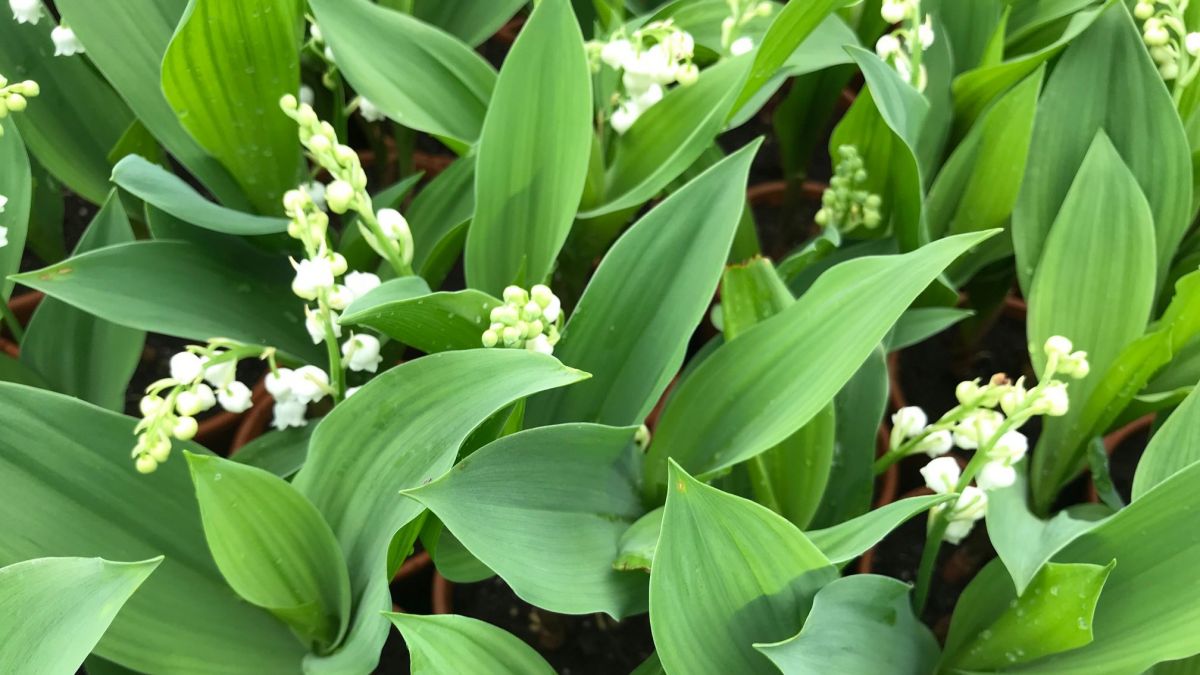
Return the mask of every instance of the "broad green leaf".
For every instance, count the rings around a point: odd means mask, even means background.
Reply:
[[[881,196],[884,222],[890,222],[902,250],[914,250],[928,239],[922,211],[923,177],[917,154],[919,137],[929,112],[929,103],[906,82],[902,80],[894,69],[881,61],[875,54],[857,47],[846,47],[862,70],[868,86],[836,127],[830,141],[830,156],[836,158],[839,146],[854,145],[863,159],[868,178],[863,188]]]
[[[1146,334],[1126,346],[1110,367],[1100,376],[1081,416],[1079,437],[1084,439],[1101,434],[1132,409],[1130,405],[1139,393],[1160,394],[1183,387],[1193,387],[1200,378],[1195,368],[1189,366],[1189,345],[1200,332],[1200,271],[1183,276],[1176,284],[1175,293],[1163,315],[1153,324]],[[1162,370],[1161,377],[1155,377]]]
[[[361,325],[373,328],[390,337],[426,353],[477,348],[481,346],[481,336],[490,324],[490,310],[503,302],[485,293],[471,289],[453,292],[438,292],[373,304],[372,299],[379,288],[352,304],[343,315],[340,321],[342,325]]]
[[[580,217],[592,218],[639,206],[654,197],[697,160],[710,146],[722,129],[739,87],[745,76],[749,57],[745,56],[724,61],[702,72],[697,82],[688,87],[677,87],[667,92],[663,100],[646,111],[627,132],[615,140],[613,152],[613,160],[606,173],[603,203],[593,208],[588,208]]]
[[[310,0],[309,4],[334,55],[339,68],[356,91],[367,98],[392,119],[408,128],[454,139],[470,144],[479,138],[496,77],[494,69],[467,45],[450,35],[406,14],[375,5],[365,0]]]
[[[185,9],[188,0],[59,0],[55,5],[87,50],[87,57],[100,71],[146,127],[181,164],[207,187],[222,203],[233,208],[245,208],[249,206],[244,194],[227,170],[188,134],[168,102],[162,88],[162,61],[173,33]]]
[[[4,635],[4,649],[0,651],[0,670],[12,673],[71,673],[76,671],[103,635],[123,605],[162,561],[162,556],[147,561],[130,563],[112,562],[98,558],[37,558],[0,568],[0,630]]]
[[[388,613],[386,615],[401,633],[408,647],[413,675],[437,675],[453,673],[486,673],[490,675],[551,675],[555,672],[537,652],[514,636],[501,629],[479,620],[457,615],[437,615],[429,616]]]
[[[322,420],[310,443],[308,461],[292,483],[322,512],[338,539],[349,566],[355,615],[350,632],[340,651],[325,659],[310,658],[307,665],[322,672],[369,671],[374,667],[387,632],[387,622],[378,613],[391,607],[386,568],[388,551],[393,535],[423,510],[416,502],[399,496],[398,491],[419,486],[439,477],[452,466],[459,447],[471,431],[495,412],[518,399],[538,391],[578,381],[587,375],[563,366],[551,357],[522,350],[481,349],[429,355],[403,364],[376,377]]]
[[[26,366],[19,360],[0,352],[0,382],[7,382],[45,389],[50,389],[49,385],[40,374]]]
[[[145,336],[143,332],[105,321],[54,298],[46,298],[39,305],[29,322],[20,357],[24,363],[44,377],[52,389],[115,411],[124,411],[126,389],[142,355]],[[114,190],[82,236],[75,250],[76,255],[104,247],[134,241],[134,233],[118,195]]]
[[[294,187],[299,179],[302,160],[294,122],[279,110],[279,100],[286,94],[296,94],[300,85],[300,39],[303,23],[302,0],[257,0],[253,2],[230,2],[223,0],[190,0],[163,58],[161,84],[167,100],[190,135],[228,170],[259,213],[282,213],[281,199],[285,191]]]
[[[20,24],[5,17],[0,23],[0,71],[11,81],[34,80],[40,84],[40,95],[29,100],[26,112],[14,116],[29,150],[48,171],[82,197],[96,203],[102,203],[108,195],[110,164],[106,156],[133,120],[132,114],[113,90],[89,65],[86,59],[54,57],[54,46],[50,36],[55,22],[43,21],[36,25]]]
[[[887,342],[888,352],[894,352],[918,344],[946,330],[974,314],[973,310],[950,307],[918,307],[905,312],[898,321]]]
[[[0,521],[5,522],[5,536],[0,539],[0,565],[42,556],[102,557],[111,560],[143,560],[163,554],[166,559],[123,608],[96,648],[96,654],[141,672],[244,673],[297,672],[304,649],[283,624],[264,611],[245,603],[225,584],[207,548],[185,461],[177,455],[148,477],[135,472],[130,455],[136,421],[65,396],[14,385],[0,384],[0,485]],[[205,452],[191,443],[176,443],[176,449]]]
[[[770,80],[807,37],[835,10],[848,3],[847,0],[811,0],[807,2],[788,2],[772,22],[761,42],[755,50],[753,64],[731,110],[736,112],[748,101]]]
[[[972,2],[957,2],[953,0],[939,0],[922,8],[935,14],[942,26],[942,35],[952,48],[955,74],[977,67],[987,58],[997,29],[1005,21],[1004,0],[976,0]]]
[[[829,269],[795,304],[720,349],[683,382],[665,409],[647,459],[647,486],[664,483],[668,456],[697,474],[715,471],[747,459],[785,440],[827,405],[864,362],[906,308],[945,267],[966,250],[990,236],[990,232],[942,239],[906,255],[858,258]]]
[[[422,545],[429,552],[437,571],[448,580],[457,583],[474,583],[497,576],[494,572],[480,561],[450,532],[444,526],[437,518],[429,515],[427,510],[427,517],[420,534]]]
[[[1099,627],[1101,621],[1096,617],[1097,601],[1109,596],[1101,593],[1115,568],[1120,569],[1119,561],[1110,561],[1104,565],[1048,563],[1037,575],[1023,593],[1016,595],[1012,588],[998,583],[984,589],[1002,591],[1002,596],[978,597],[971,592],[971,587],[963,594],[954,617],[943,660],[943,666],[955,668],[955,672],[976,672],[1015,669],[1049,655],[1065,653],[1093,642],[1095,627]],[[997,567],[994,563],[981,573],[983,580],[994,580]],[[1119,672],[1105,668],[1104,672]]]
[[[618,546],[618,555],[613,564],[614,569],[624,571],[643,570],[648,571],[652,568],[652,564],[660,534],[664,512],[664,507],[659,507],[642,516],[622,534]]]
[[[873,465],[875,459],[877,431],[886,409],[889,393],[889,380],[885,351],[877,346],[835,396],[836,441],[830,475],[821,503],[810,525],[816,527],[828,527],[866,513],[870,509],[875,480]]]
[[[1058,38],[1049,44],[1033,52],[1020,55],[1001,63],[985,64],[964,73],[955,79],[953,86],[953,95],[955,106],[956,137],[961,137],[1000,95],[1035,72],[1039,67],[1056,56],[1073,40],[1087,29],[1103,12],[1103,6],[1080,11],[1073,16]],[[1018,10],[1014,10],[1009,26],[1015,26]],[[1044,0],[1038,0],[1030,4],[1039,4]],[[1104,7],[1113,5],[1111,0]]]
[[[1081,505],[1059,512],[1046,521],[1038,517],[1027,506],[1028,483],[1024,473],[1028,462],[1018,465],[1018,480],[1011,486],[990,492],[987,516],[987,528],[989,539],[1012,579],[1016,592],[1022,594],[1045,564],[1072,541],[1098,525],[1108,513],[1103,506]]]
[[[282,478],[288,478],[295,474],[304,465],[311,436],[317,425],[310,424],[302,427],[267,432],[242,447],[230,457],[233,461],[262,469]]]
[[[1075,540],[1055,557],[1055,562],[1105,565],[1117,560],[1094,612],[1094,640],[1086,646],[1043,659],[1026,667],[1022,671],[1060,675],[1104,673],[1137,675],[1158,662],[1185,658],[1200,652],[1200,636],[1193,628],[1200,619],[1200,587],[1195,584],[1195,562],[1200,554],[1200,540],[1194,536],[1194,499],[1200,488],[1200,465],[1194,464],[1149,491],[1101,525]],[[989,575],[987,570],[969,586],[967,592],[983,596],[994,611],[1008,607],[1013,590],[1003,569]],[[975,635],[981,627],[967,626],[964,635]]]
[[[11,118],[0,120],[0,128],[5,132],[0,138],[0,195],[7,197],[7,201],[0,213],[0,227],[5,228],[7,244],[0,249],[0,302],[7,302],[12,292],[14,283],[8,276],[20,270],[32,202],[32,176],[30,162],[20,134]]]
[[[1029,294],[1028,339],[1036,372],[1046,360],[1041,348],[1050,336],[1066,336],[1087,353],[1092,372],[1104,374],[1127,345],[1142,335],[1151,313],[1155,291],[1155,235],[1152,211],[1137,182],[1103,132],[1098,133],[1049,234]],[[1099,377],[1088,377],[1070,384],[1071,408],[1065,417],[1047,419],[1033,458],[1031,477],[1036,512],[1045,513],[1057,490],[1080,468],[1086,439],[1081,423],[1083,407],[1099,383]],[[1099,228],[1096,223],[1120,223],[1119,227]]]
[[[464,224],[469,221],[474,211],[474,181],[475,159],[470,156],[457,160],[425,186],[417,195],[406,213],[415,241],[414,268],[436,288],[441,280],[461,251],[465,236]],[[459,234],[456,245],[451,246],[455,233]]]
[[[482,3],[472,0],[420,0],[416,3],[415,12],[417,18],[440,28],[457,37],[469,45],[477,46],[493,35],[526,4],[528,0],[494,0],[490,2]]]
[[[44,262],[58,262],[66,257],[64,225],[65,202],[64,185],[47,171],[37,160],[35,155],[30,150],[30,159],[32,183],[32,193],[29,223],[26,236],[26,248]]]
[[[1196,675],[1200,674],[1200,655],[1180,660],[1161,663],[1158,664],[1146,672],[1150,675]]]
[[[621,536],[644,512],[636,480],[636,456],[631,453],[634,429],[581,424],[543,427],[501,438],[465,458],[440,480],[405,493],[431,510],[477,558],[502,577],[521,599],[553,612],[576,614],[604,612],[617,619],[646,610],[646,576],[616,571],[613,566]]]
[[[1190,222],[1192,170],[1186,137],[1170,96],[1124,3],[1115,2],[1066,50],[1050,77],[1037,112],[1025,180],[1013,216],[1013,235],[1021,287],[1029,292],[1053,227],[1071,192],[1076,167],[1081,167],[1098,131],[1104,131],[1147,199],[1153,223],[1159,282],[1166,278],[1170,261]],[[1098,222],[1113,222],[1113,216],[1108,215]]]
[[[1049,27],[1065,18],[1084,12],[1090,5],[1095,5],[1098,0],[1016,0],[1010,4],[1013,8],[1010,18],[1007,40],[1011,46],[1019,48],[1022,42],[1035,38]]]
[[[799,632],[817,591],[838,576],[833,566],[801,532],[778,515],[753,502],[721,492],[688,476],[678,465],[671,464],[670,483],[661,534],[650,577],[650,620],[655,644],[665,671],[684,673],[775,673],[774,667],[752,644],[780,641]]]
[[[532,285],[546,279],[569,232],[583,189],[592,141],[591,75],[581,33],[567,0],[545,0],[537,5],[505,60],[484,123],[477,156],[475,213],[466,240],[465,269],[469,286],[497,295],[509,284]]]
[[[644,420],[681,364],[688,340],[709,307],[745,203],[744,190],[750,166],[758,146],[756,142],[725,159],[667,198],[626,232],[604,257],[566,326],[555,355],[565,363],[595,374],[594,379],[571,388],[552,391],[532,399],[527,410],[527,421],[534,426],[567,421],[589,421],[612,425],[639,424]]]
[[[1040,68],[998,99],[971,129],[967,136],[950,157],[934,182],[927,205],[931,231],[936,236],[982,230],[1006,226],[1017,199],[1024,174],[1038,98],[1044,71]],[[1001,244],[1008,248],[1008,241],[1000,240]]]
[[[217,232],[239,235],[258,235],[284,232],[287,228],[288,221],[283,218],[254,215],[221,206],[208,200],[176,175],[140,156],[130,155],[119,162],[113,169],[112,180],[123,189],[152,205],[190,224]]]
[[[315,507],[283,479],[263,470],[216,457],[186,453],[208,545],[222,574],[236,592],[252,604],[265,608],[286,622],[301,639],[322,654],[334,646],[349,624],[351,602],[349,581],[345,561],[332,531]]]
[[[953,498],[953,495],[928,495],[902,499],[852,519],[827,528],[805,532],[809,539],[832,563],[840,565],[855,558],[874,546],[893,530],[911,518]]]
[[[825,675],[831,673],[883,673],[925,675],[933,671],[939,655],[938,643],[932,632],[913,614],[910,596],[911,585],[888,577],[872,575],[857,575],[833,581],[816,593],[811,611],[800,633],[788,640],[774,644],[754,645],[786,675]]]
[[[1132,498],[1137,500],[1161,483],[1200,460],[1200,396],[1199,389],[1194,389],[1184,402],[1174,411],[1152,437],[1137,465],[1132,488]]]
[[[202,341],[221,336],[253,343],[271,345],[293,355],[319,363],[324,353],[313,346],[303,326],[298,301],[290,292],[287,264],[282,258],[260,257],[244,260],[189,243],[170,241],[144,241],[113,246],[82,254],[61,263],[16,277],[20,282],[106,320],[133,328]]]
[[[344,315],[351,316],[370,311],[374,308],[425,296],[430,294],[429,286],[422,278],[414,276],[407,276],[388,280],[356,300],[345,310]]]

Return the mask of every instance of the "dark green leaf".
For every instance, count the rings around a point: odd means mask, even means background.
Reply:
[[[7,197],[7,202],[0,211],[0,228],[5,228],[7,244],[0,248],[0,302],[7,302],[12,292],[14,284],[8,276],[17,272],[21,264],[32,202],[32,177],[29,159],[20,135],[11,118],[0,120],[0,128],[5,132],[0,139],[0,195]]]
[[[834,526],[819,530],[810,531],[805,533],[816,547],[834,564],[842,564],[857,557],[875,545],[897,527],[913,517],[953,498],[953,495],[930,495],[903,499]]]

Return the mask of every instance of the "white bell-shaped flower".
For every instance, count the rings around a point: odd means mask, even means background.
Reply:
[[[334,276],[330,260],[322,256],[312,259],[307,259],[297,262],[293,261],[293,266],[296,274],[292,284],[292,290],[297,296],[307,300],[315,300],[322,290],[331,290],[334,284]]]
[[[953,521],[962,520],[968,520],[973,521],[981,519],[986,515],[987,505],[987,496],[981,489],[975,486],[967,486],[962,491],[948,515],[949,519]]]
[[[1041,391],[1034,408],[1037,413],[1049,416],[1064,416],[1069,410],[1069,397],[1066,384],[1056,381],[1050,381]]]
[[[553,347],[550,343],[546,335],[540,334],[526,342],[525,348],[529,351],[550,355],[553,354]]]
[[[893,434],[902,439],[911,438],[924,430],[928,423],[927,414],[918,406],[908,406],[899,409],[892,416]]]
[[[307,404],[295,399],[276,400],[273,409],[273,415],[272,426],[278,430],[282,430],[293,427],[303,427],[307,425],[306,415],[307,411]]]
[[[20,24],[38,24],[43,15],[43,6],[41,0],[9,0],[9,5],[15,21]]]
[[[993,461],[985,464],[977,475],[975,481],[982,490],[988,491],[1005,488],[1013,485],[1016,479],[1016,471],[1012,466],[1004,461]]]
[[[948,523],[943,536],[944,541],[953,545],[957,545],[970,534],[974,527],[976,521],[970,520],[953,520]]]
[[[875,49],[878,56],[885,60],[891,56],[901,51],[901,44],[898,38],[894,35],[889,33],[882,36],[878,39]]]
[[[359,96],[359,112],[367,122],[380,122],[386,120],[386,116],[380,108],[372,102],[364,97]]]
[[[171,378],[182,384],[191,384],[200,378],[205,371],[204,362],[199,356],[191,352],[185,351],[173,355],[169,362],[169,367]]]
[[[969,450],[977,449],[994,435],[1004,420],[1004,416],[1000,413],[993,410],[984,409],[975,411],[956,425],[953,436],[955,444],[961,448]]]
[[[252,406],[252,391],[243,383],[236,380],[217,390],[218,402],[224,410],[235,414],[244,412]]]
[[[219,389],[225,387],[235,380],[236,376],[237,361],[232,359],[219,362],[213,365],[209,365],[210,359],[205,356],[202,360],[204,367],[204,379],[212,386]]]
[[[335,180],[326,187],[325,194],[325,202],[329,209],[335,213],[344,214],[349,209],[355,198],[356,192],[353,186],[348,182],[341,180]],[[324,138],[321,136],[315,136],[314,139],[319,138]]]
[[[350,370],[357,372],[376,372],[382,360],[380,353],[381,347],[379,340],[373,336],[365,334],[358,334],[353,336],[342,345],[342,353]]]
[[[952,434],[946,430],[938,430],[928,435],[917,444],[915,450],[923,453],[932,458],[939,457],[948,453],[953,446]]]
[[[85,49],[73,30],[65,26],[61,25],[54,28],[51,33],[51,38],[55,46],[55,56],[69,56],[84,53]]]
[[[604,45],[600,52],[600,57],[603,62],[611,68],[618,70],[622,69],[636,58],[636,53],[631,42],[626,39],[619,39],[608,42]]]
[[[1023,434],[1016,430],[1006,432],[998,438],[988,454],[990,458],[1003,461],[1010,464],[1020,461],[1028,451],[1028,438]]]
[[[747,36],[743,36],[734,41],[730,46],[730,53],[734,56],[739,56],[748,53],[754,49],[755,45],[753,39]]]
[[[265,386],[268,392],[277,401],[293,398],[292,385],[295,374],[292,369],[284,368],[279,368],[274,372],[268,373],[265,379]]]
[[[951,457],[940,457],[930,461],[920,471],[927,486],[937,494],[947,494],[955,491],[957,484],[961,477],[961,470],[957,461]]]
[[[291,390],[294,397],[302,403],[312,403],[318,401],[327,394],[329,386],[329,377],[325,371],[315,366],[307,365],[293,371]]]
[[[343,282],[345,286],[353,295],[355,300],[364,296],[372,290],[380,286],[381,282],[380,278],[376,275],[372,273],[354,271],[349,273],[344,277]]]

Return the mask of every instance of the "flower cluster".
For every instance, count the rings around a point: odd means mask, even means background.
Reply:
[[[242,358],[255,357],[268,360],[273,364],[274,349],[240,344],[231,340],[213,339],[206,345],[193,345],[169,359],[170,376],[149,385],[139,405],[142,418],[134,429],[137,441],[131,455],[139,473],[150,473],[169,458],[174,440],[188,441],[194,437],[199,427],[195,416],[218,405],[229,412],[242,413],[252,404],[250,388],[236,379],[237,363]]]
[[[931,47],[935,39],[931,18],[927,15],[921,20],[920,0],[884,0],[880,13],[886,22],[893,24],[902,24],[896,30],[880,37],[876,44],[876,52],[880,58],[894,67],[903,79],[911,83],[919,91],[924,91],[928,81],[927,69],[921,61],[922,52]]]
[[[390,264],[398,275],[410,275],[414,249],[412,236],[406,220],[395,210],[385,209],[376,214],[367,190],[367,178],[358,155],[352,148],[339,142],[333,126],[319,119],[310,105],[300,103],[293,95],[285,95],[281,101],[283,111],[298,123],[300,140],[316,163],[330,173],[334,180],[324,189],[324,201],[333,213],[342,214],[352,211],[358,215],[358,226],[369,245]]]
[[[1143,22],[1143,39],[1164,80],[1175,81],[1178,88],[1186,87],[1196,76],[1200,68],[1200,59],[1194,58],[1200,55],[1200,32],[1188,32],[1185,22],[1185,12],[1189,0],[1140,0],[1135,6],[1134,15]]]
[[[499,346],[509,348],[521,348],[550,355],[558,341],[562,318],[561,302],[546,285],[536,285],[528,292],[518,286],[509,286],[503,291],[504,303],[490,311],[491,326],[482,334],[482,346],[490,348]]]
[[[317,366],[307,365],[294,370],[286,368],[275,368],[266,376],[265,383],[266,389],[274,398],[272,427],[281,430],[291,427],[304,427],[307,423],[306,415],[308,405],[319,401],[329,395],[334,394],[328,374]]]
[[[863,161],[855,146],[845,145],[838,148],[839,159],[829,186],[822,195],[822,207],[815,216],[816,222],[823,227],[830,227],[843,232],[848,232],[860,226],[875,228],[881,223],[881,197],[862,189],[868,178]]]
[[[752,38],[748,36],[738,36],[739,32],[754,19],[768,17],[773,13],[774,7],[770,2],[755,0],[726,0],[731,14],[722,21],[722,46],[735,57],[753,50],[755,46]]]
[[[961,382],[954,391],[960,404],[929,425],[925,412],[915,405],[899,409],[892,417],[893,425],[888,452],[876,467],[885,466],[902,457],[922,453],[934,458],[922,471],[928,487],[941,495],[956,492],[961,495],[946,513],[950,526],[945,536],[947,541],[957,544],[986,512],[986,496],[983,492],[1012,486],[1016,478],[1015,466],[1028,452],[1028,439],[1018,429],[1034,416],[1064,416],[1069,410],[1068,384],[1057,376],[1080,379],[1088,375],[1089,369],[1086,352],[1074,350],[1071,341],[1064,337],[1054,335],[1043,345],[1047,362],[1039,384],[1027,389],[1023,377],[1012,383],[1004,374],[995,375],[987,384],[981,384],[978,380]],[[953,458],[943,457],[953,446],[977,452],[964,475]],[[967,485],[973,479],[978,487]]]
[[[38,83],[32,80],[10,83],[4,76],[0,74],[0,120],[6,118],[10,112],[21,112],[25,110],[28,103],[27,99],[37,97],[41,91]],[[0,125],[0,136],[3,136],[3,127]]]
[[[664,97],[665,87],[676,82],[684,86],[692,85],[699,76],[698,67],[693,63],[694,41],[690,34],[675,27],[670,20],[650,23],[626,37],[621,31],[605,43],[590,43],[591,52],[611,68],[621,71],[624,93],[611,117],[612,128],[622,135],[631,128],[638,118]]]

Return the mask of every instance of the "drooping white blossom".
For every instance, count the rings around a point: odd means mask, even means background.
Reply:
[[[64,25],[59,25],[52,30],[51,37],[55,47],[55,56],[71,56],[85,52],[84,46],[72,29]]]
[[[376,372],[382,360],[380,352],[381,348],[379,340],[373,336],[365,334],[352,335],[342,346],[342,353],[350,370],[358,372]]]
[[[43,6],[41,0],[9,0],[9,5],[15,21],[20,24],[38,24],[43,15]]]

